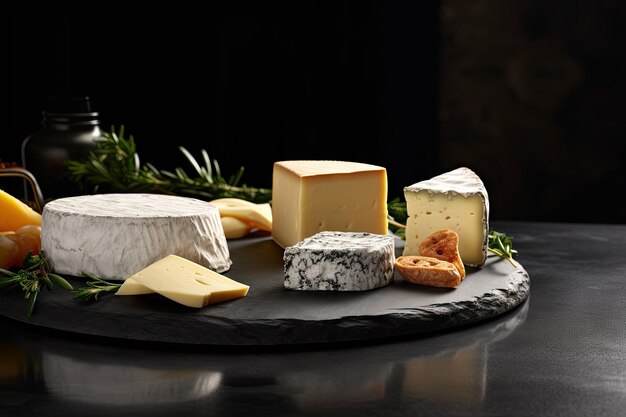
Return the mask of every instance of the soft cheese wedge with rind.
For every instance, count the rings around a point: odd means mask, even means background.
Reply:
[[[128,278],[165,297],[188,307],[200,308],[213,304],[246,296],[249,290],[249,286],[233,280],[184,258],[174,255],[169,255],[131,276]]]
[[[462,167],[404,188],[408,214],[406,234],[406,242],[403,255],[419,255],[419,244],[430,235],[440,229],[450,229],[456,232],[459,238],[459,253],[464,264],[470,266],[481,266],[485,263],[487,256],[488,233],[489,225],[489,201],[487,191],[481,179],[470,168]]]
[[[11,195],[0,189],[0,232],[10,231],[14,231],[23,226],[28,225],[41,225],[41,215],[24,203]]]

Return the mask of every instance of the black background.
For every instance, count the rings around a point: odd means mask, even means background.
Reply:
[[[402,196],[402,187],[453,168],[441,153],[442,130],[439,113],[441,30],[440,2],[344,2],[225,2],[211,3],[203,10],[157,10],[133,12],[111,4],[86,10],[68,1],[11,14],[11,124],[0,150],[0,159],[19,162],[20,141],[39,127],[46,96],[62,94],[90,96],[93,109],[101,113],[102,128],[123,124],[135,137],[142,160],[167,169],[186,164],[177,147],[183,145],[197,156],[202,148],[219,161],[224,173],[232,173],[241,165],[245,166],[244,182],[270,188],[273,161],[289,159],[335,159],[365,162],[386,166],[389,175],[389,197]],[[623,202],[624,176],[622,168],[599,182],[572,184],[564,176],[562,201],[557,210],[520,212],[510,208],[512,199],[491,192],[493,219],[523,219],[557,221],[626,222],[626,207]],[[624,117],[610,119],[613,124],[600,131],[606,136],[584,139],[603,142],[623,154]],[[533,157],[504,154],[516,161],[519,176],[532,178]],[[488,188],[498,180],[478,163],[470,167],[481,175]],[[586,114],[584,106],[573,110],[559,123],[566,124]],[[605,109],[624,109],[622,93],[618,102],[607,102]],[[518,201],[531,201],[535,196],[532,187],[519,196]],[[622,78],[623,58],[611,72],[614,79]],[[613,42],[608,55],[618,57],[624,54]],[[507,132],[502,132],[498,145],[506,149]],[[533,153],[533,137],[528,136],[529,153]],[[541,192],[541,179],[532,182]],[[577,129],[567,124],[564,131]]]

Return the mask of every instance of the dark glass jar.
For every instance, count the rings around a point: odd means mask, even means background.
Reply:
[[[68,99],[53,99],[48,101],[47,109],[42,112],[42,129],[28,136],[22,143],[22,165],[34,175],[40,187],[45,200],[76,195],[81,193],[79,186],[68,179],[67,161],[82,159],[95,147],[95,139],[101,136],[97,112],[92,112],[88,96]]]

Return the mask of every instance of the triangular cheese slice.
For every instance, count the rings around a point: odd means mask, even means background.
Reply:
[[[418,247],[423,240],[433,233],[441,229],[451,229],[459,235],[459,250],[461,258],[464,264],[470,266],[480,266],[484,264],[487,257],[487,251],[489,220],[489,201],[487,191],[480,177],[469,168],[462,167],[404,188],[408,214],[406,234],[406,242],[403,255],[419,255]]]
[[[175,255],[169,255],[133,275],[128,278],[131,282],[128,288],[132,289],[135,284],[132,281],[183,305],[198,308],[211,304],[246,296],[250,287],[233,280],[200,265]],[[140,290],[140,287],[134,286],[135,290]]]

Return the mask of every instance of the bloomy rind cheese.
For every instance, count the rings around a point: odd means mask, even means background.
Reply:
[[[79,276],[86,272],[107,280],[122,280],[169,254],[176,254],[218,272],[227,271],[232,264],[218,209],[203,201],[186,197],[152,194],[97,194],[57,199],[45,204],[42,220],[42,246],[51,267],[57,273]]]
[[[403,255],[418,255],[418,247],[421,241],[429,234],[439,229],[450,228],[459,234],[459,250],[464,263],[469,266],[482,266],[487,258],[489,219],[489,200],[487,191],[481,179],[470,168],[463,167],[442,174],[404,188],[404,192],[407,203],[408,216],[406,234],[406,243]],[[428,212],[430,218],[414,218],[420,214],[413,212],[414,208],[410,199],[419,193],[425,193],[430,196],[444,196],[453,206],[456,199],[467,200],[479,197],[481,204],[475,215],[480,228],[480,233],[467,233],[463,230],[475,225],[471,224],[463,224],[462,220],[447,219],[445,213]],[[469,257],[467,247],[475,243],[480,246],[481,256]],[[421,234],[416,232],[428,223],[429,231]],[[474,238],[481,241],[473,242]]]
[[[382,235],[367,233],[343,232],[320,232],[291,247],[286,248],[284,254],[284,285],[286,289],[301,290],[346,291],[363,291],[385,286],[393,282],[393,265],[395,260],[394,239],[391,235]]]

